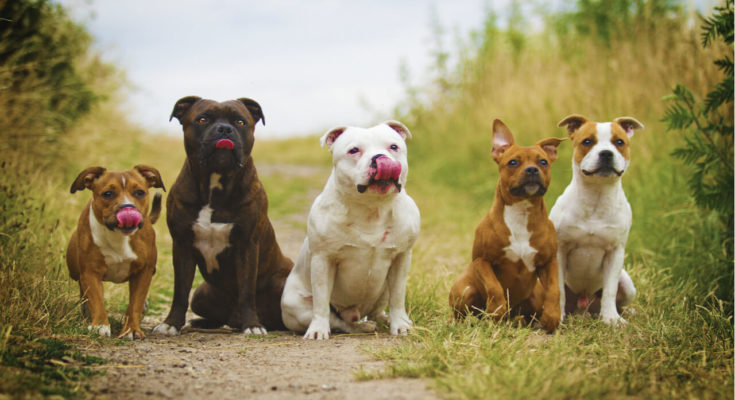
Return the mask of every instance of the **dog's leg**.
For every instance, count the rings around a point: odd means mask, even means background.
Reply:
[[[475,281],[480,283],[482,290],[486,294],[485,305],[485,314],[497,321],[501,320],[508,312],[508,306],[505,292],[501,284],[497,278],[491,265],[484,258],[477,258],[471,263],[470,267],[474,274]]]
[[[409,248],[409,250],[398,255],[393,261],[387,276],[387,280],[389,295],[389,309],[390,331],[391,335],[404,335],[408,334],[413,324],[406,312],[405,305],[406,287],[406,283],[411,263],[412,252]]]
[[[87,300],[87,305],[90,313],[91,323],[88,327],[88,330],[97,332],[100,336],[107,337],[111,336],[110,326],[104,306],[103,289],[102,281],[101,277],[88,273],[82,273],[80,276],[80,288],[84,296]]]
[[[324,254],[313,254],[311,260],[311,277],[313,310],[311,322],[303,338],[308,339],[322,340],[329,339],[330,333],[330,308],[329,304],[333,288],[336,269],[327,258]]]
[[[125,318],[125,323],[118,338],[132,339],[143,339],[145,336],[140,327],[141,319],[152,277],[153,268],[145,268],[140,272],[129,280],[129,302]]]
[[[559,295],[560,312],[561,312],[560,318],[560,322],[563,322],[565,316],[566,306],[565,274],[567,266],[567,251],[560,246],[558,247],[557,254],[557,268]]]
[[[368,318],[376,322],[381,322],[389,326],[390,322],[385,310],[388,305],[389,299],[389,289],[387,285],[383,288],[383,291],[378,300],[373,307],[373,308],[368,314]]]
[[[618,309],[619,309],[628,305],[636,298],[637,292],[632,280],[627,272],[623,269],[621,272],[619,281],[618,290],[616,298],[616,305]]]
[[[548,265],[541,268],[537,268],[540,283],[542,284],[544,289],[543,304],[543,308],[541,312],[540,322],[549,333],[553,332],[558,326],[561,320],[560,297],[560,290],[558,281],[559,277],[557,257],[553,257]]]
[[[251,244],[246,246],[240,257],[235,261],[241,265],[235,265],[238,289],[238,301],[236,309],[228,324],[234,328],[239,329],[245,334],[266,335],[267,332],[260,322],[257,312],[256,297],[257,284],[259,265],[259,244]]]
[[[627,321],[620,317],[616,308],[616,301],[618,286],[623,268],[624,256],[624,246],[619,246],[606,254],[603,260],[603,283],[600,315],[601,319],[606,323],[615,325],[619,323],[624,323]]]
[[[184,325],[187,311],[189,306],[189,296],[195,274],[196,264],[190,247],[179,243],[178,238],[173,237],[174,291],[170,312],[164,322],[154,327],[152,332],[155,334],[160,334],[168,336],[173,336],[178,334],[181,327]]]

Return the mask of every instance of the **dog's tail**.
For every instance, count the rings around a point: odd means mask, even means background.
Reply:
[[[150,218],[151,224],[155,224],[159,217],[161,212],[161,208],[162,196],[160,193],[155,193],[150,214]]]

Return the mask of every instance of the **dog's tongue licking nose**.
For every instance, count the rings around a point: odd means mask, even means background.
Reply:
[[[119,226],[125,228],[132,228],[137,226],[140,224],[142,217],[141,213],[133,207],[125,207],[118,212],[116,216]]]
[[[383,156],[376,158],[376,171],[375,175],[374,180],[384,180],[393,179],[397,181],[399,179],[401,172],[401,166],[400,162],[394,161],[389,158],[390,157]]]
[[[220,139],[220,140],[216,142],[216,148],[219,149],[226,149],[230,150],[234,148],[234,144],[231,140],[227,139]]]

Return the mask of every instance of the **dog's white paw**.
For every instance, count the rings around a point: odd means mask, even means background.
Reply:
[[[264,336],[267,335],[267,330],[263,327],[256,327],[258,326],[254,327],[246,328],[243,332],[243,334],[248,335],[260,335]]]
[[[602,321],[609,325],[616,326],[620,326],[624,325],[628,322],[627,321],[621,317],[617,313],[611,314],[601,314],[600,317]]]
[[[407,316],[403,318],[399,318],[391,322],[390,327],[390,331],[391,335],[406,335],[410,333],[413,323]]]
[[[90,325],[86,328],[90,331],[96,332],[100,337],[110,337],[111,335],[110,325]]]
[[[179,330],[175,327],[169,325],[165,323],[162,323],[155,326],[152,331],[153,334],[168,336],[175,336],[179,334]]]
[[[309,340],[325,340],[329,339],[330,335],[330,330],[329,321],[323,321],[314,319],[311,323],[302,339]]]

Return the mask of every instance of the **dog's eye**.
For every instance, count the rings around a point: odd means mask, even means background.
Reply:
[[[360,150],[356,147],[354,147],[348,150],[349,155],[350,154],[357,154]]]
[[[548,166],[548,161],[544,159],[543,159],[539,161],[539,164],[542,166]]]
[[[113,191],[106,191],[101,194],[101,197],[108,200],[113,198],[115,194],[114,193]]]
[[[516,160],[510,160],[507,165],[513,167],[517,166],[518,165],[518,161]]]
[[[615,142],[616,145],[618,146],[622,146],[626,143],[621,139],[617,139]]]
[[[144,190],[138,189],[133,193],[135,197],[140,199],[145,197],[146,193]]]
[[[197,119],[197,123],[201,124],[205,124],[209,121],[207,117],[203,116]]]
[[[592,140],[588,138],[582,141],[582,144],[586,146],[592,145]]]
[[[246,124],[245,120],[239,119],[235,121],[236,125],[241,126],[245,126]]]
[[[394,151],[398,151],[399,147],[395,144],[393,144],[390,146],[390,150]]]

